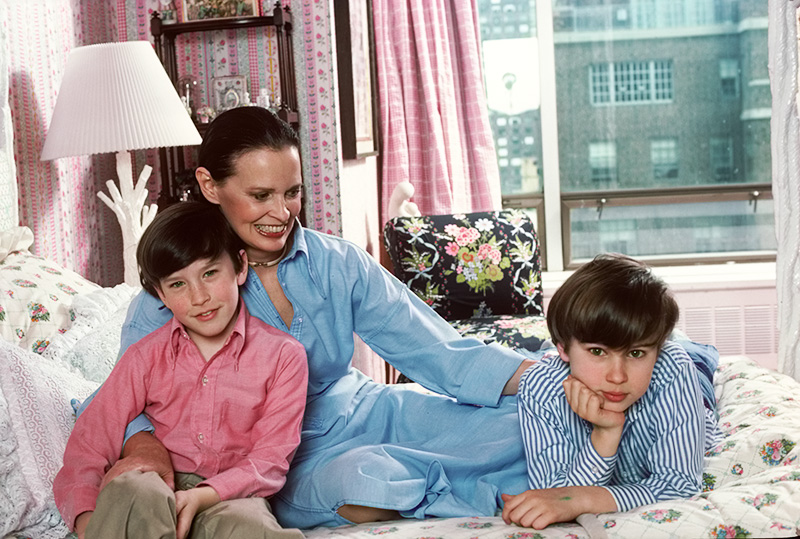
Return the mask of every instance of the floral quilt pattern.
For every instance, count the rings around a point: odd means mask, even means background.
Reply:
[[[0,337],[21,347],[36,353],[42,353],[54,337],[68,329],[73,321],[71,306],[75,296],[101,288],[76,273],[24,250],[10,252],[0,263]]]

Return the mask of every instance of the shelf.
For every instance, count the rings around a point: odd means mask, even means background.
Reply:
[[[165,36],[173,37],[184,33],[231,29],[241,29],[254,27],[291,25],[291,14],[276,8],[280,15],[263,16],[214,19],[208,19],[182,23],[175,23],[165,24],[159,18],[156,24],[160,25],[160,29],[155,29],[151,28],[153,35],[163,34]]]
[[[157,11],[152,13],[150,27],[154,40],[155,50],[173,84],[177,84],[179,73],[176,50],[176,39],[179,35],[197,32],[264,27],[274,27],[277,46],[277,56],[279,72],[281,106],[276,112],[279,117],[297,129],[299,122],[299,118],[291,35],[292,31],[292,15],[288,7],[282,7],[281,2],[276,2],[271,15],[262,16],[209,19],[180,23],[164,23]],[[176,177],[185,172],[184,157],[182,148],[161,148],[159,153],[161,162],[162,188],[159,202],[159,206],[165,206],[180,199],[181,195]],[[196,122],[196,126],[202,137],[207,129],[207,124]]]

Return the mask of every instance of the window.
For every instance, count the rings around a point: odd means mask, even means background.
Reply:
[[[653,169],[653,175],[655,179],[678,178],[678,164],[677,143],[677,139],[656,139],[651,142],[651,146],[650,150]]]
[[[589,145],[589,159],[591,174],[591,178],[593,182],[611,182],[616,180],[616,171],[617,167],[616,160],[616,147],[614,142],[596,142]]]
[[[710,158],[713,177],[716,182],[732,182],[734,178],[734,170],[733,147],[732,139],[729,137],[714,137],[710,139]]]
[[[595,64],[590,67],[590,72],[592,103],[596,105],[608,104],[668,102],[673,99],[672,62],[668,60],[661,61],[631,62],[620,62],[604,64]]]
[[[771,189],[770,117],[771,101],[767,63],[767,0],[477,0],[481,27],[486,84],[502,87],[502,71],[491,69],[512,57],[517,88],[529,69],[533,100],[515,96],[511,111],[507,92],[486,100],[496,139],[505,136],[507,155],[500,156],[503,206],[527,209],[537,215],[544,267],[550,272],[574,267],[602,251],[620,251],[656,264],[774,260],[776,247]],[[514,4],[517,9],[503,12],[499,34],[492,29],[491,7]],[[530,54],[498,46],[503,39],[509,44],[532,41]],[[500,125],[500,118],[519,120],[515,125]],[[514,34],[505,30],[513,22]]]
[[[719,65],[719,70],[721,89],[722,95],[726,97],[739,97],[739,64],[737,59],[721,59]]]

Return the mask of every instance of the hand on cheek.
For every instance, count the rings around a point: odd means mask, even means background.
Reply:
[[[567,401],[575,413],[582,418],[597,427],[604,428],[621,428],[624,424],[625,420],[625,416],[624,412],[617,412],[603,409],[606,402],[603,396],[593,391],[579,380],[570,375],[563,383]]]

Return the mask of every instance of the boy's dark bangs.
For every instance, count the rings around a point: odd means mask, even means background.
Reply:
[[[653,300],[662,304],[664,297],[642,300],[642,291],[627,289],[609,295],[612,300],[586,302],[582,305],[575,304],[573,315],[573,337],[579,341],[601,344],[613,349],[620,349],[635,345],[660,346],[666,339],[674,323],[669,315],[670,309],[654,308]],[[667,316],[659,316],[655,313],[663,313]],[[633,301],[632,297],[638,297],[637,301]]]

